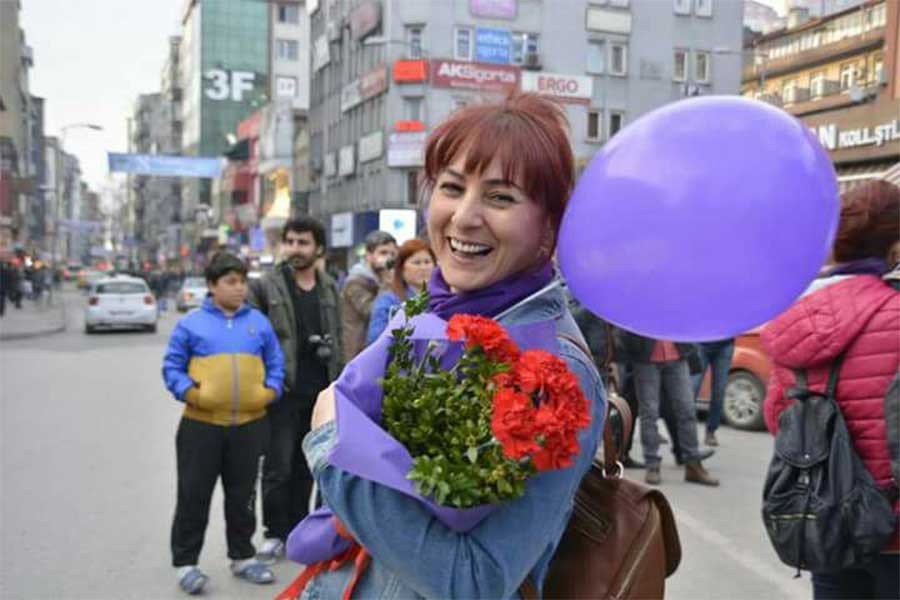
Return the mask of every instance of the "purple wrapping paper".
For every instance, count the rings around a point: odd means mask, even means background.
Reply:
[[[388,351],[392,342],[391,331],[403,325],[405,318],[401,311],[394,318],[380,337],[347,365],[335,385],[337,437],[328,457],[329,464],[355,475],[393,489],[419,501],[445,525],[458,532],[469,531],[494,510],[495,505],[486,505],[465,509],[458,509],[439,505],[417,493],[413,482],[406,477],[412,467],[412,459],[405,447],[381,428],[381,408],[383,393],[379,380],[384,375],[389,358]],[[295,527],[287,540],[287,555],[291,560],[308,565],[332,558],[348,547],[349,543],[338,536],[334,528],[331,511],[323,507],[312,513]],[[447,341],[446,332],[447,322],[431,313],[412,318],[414,350],[417,357],[421,357],[428,342],[436,342],[435,355],[441,357],[441,368],[449,368],[456,363],[462,351],[461,343]],[[543,349],[554,353],[558,352],[555,323],[549,320],[506,328],[521,349]]]

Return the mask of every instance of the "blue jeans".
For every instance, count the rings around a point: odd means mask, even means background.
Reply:
[[[893,599],[900,598],[900,554],[881,554],[874,562],[863,567],[855,567],[832,573],[812,573],[813,600],[874,599]]]
[[[701,373],[692,376],[695,397],[699,393],[706,370],[711,366],[711,390],[710,405],[706,423],[707,432],[714,433],[720,425],[726,387],[735,347],[734,338],[724,340],[698,344],[702,369]]]

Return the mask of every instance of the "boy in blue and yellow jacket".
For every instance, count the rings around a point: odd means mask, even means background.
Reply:
[[[186,406],[176,435],[178,482],[177,504],[171,534],[171,548],[179,584],[186,593],[195,594],[201,592],[209,578],[196,568],[207,525],[210,502],[216,482],[221,475],[223,483],[228,554],[234,575],[255,583],[272,583],[274,576],[269,568],[255,559],[255,549],[251,541],[255,528],[255,491],[259,460],[268,441],[266,406],[280,396],[284,374],[284,359],[276,336],[268,319],[245,302],[247,290],[245,265],[236,256],[222,252],[213,257],[205,273],[210,293],[202,307],[183,318],[174,328],[163,362],[163,375],[167,389]]]

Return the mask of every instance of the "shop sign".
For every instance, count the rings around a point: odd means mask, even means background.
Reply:
[[[381,3],[373,0],[370,0],[361,4],[349,14],[349,24],[351,37],[354,41],[358,41],[364,38],[375,30],[379,26],[381,17]]]
[[[330,47],[326,35],[322,34],[314,42],[312,57],[312,67],[314,72],[318,71],[330,62]]]
[[[381,156],[383,152],[383,132],[379,130],[360,138],[358,145],[358,159],[360,163],[368,162]]]
[[[297,88],[297,79],[293,77],[277,77],[276,82],[276,95],[279,97],[285,97],[292,98],[296,96]]]
[[[409,209],[381,209],[379,212],[379,230],[388,232],[395,238],[398,244],[402,244],[407,241],[416,237],[416,231],[417,215],[415,210]]]
[[[511,50],[512,42],[509,30],[504,29],[477,27],[475,33],[475,60],[480,62],[500,64],[509,64],[511,57]]]
[[[348,176],[353,174],[355,170],[355,158],[354,153],[355,145],[352,144],[341,147],[339,151],[338,164],[338,176]]]
[[[417,120],[400,120],[395,122],[394,126],[394,130],[398,132],[420,132],[425,131],[426,127],[424,122]]]
[[[211,69],[205,73],[205,79],[207,86],[204,91],[207,98],[216,101],[230,100],[236,102],[243,102],[245,93],[250,92],[255,88],[256,74],[250,71],[240,71],[236,70],[230,71],[223,69]]]
[[[336,159],[335,154],[332,152],[326,154],[323,161],[324,165],[324,176],[329,177],[335,176],[337,172]]]
[[[340,106],[342,112],[346,112],[361,103],[362,99],[360,91],[360,80],[354,80],[342,88]]]
[[[813,129],[821,144],[830,151],[841,149],[873,145],[879,147],[888,142],[900,140],[900,119],[893,120],[876,126],[851,129],[839,130],[836,124],[821,125]]]
[[[472,16],[490,18],[511,19],[515,19],[517,12],[517,0],[469,0],[469,11]]]
[[[588,103],[593,95],[593,77],[541,72],[523,72],[521,84],[523,91],[533,92],[554,97],[564,101],[583,103]]]
[[[334,213],[331,218],[331,225],[330,236],[331,246],[335,248],[345,247],[349,247],[353,245],[353,212]]]
[[[427,81],[427,62],[424,60],[408,60],[402,59],[395,61],[393,68],[393,78],[396,83],[417,83]]]
[[[585,28],[589,31],[591,31],[626,34],[630,34],[632,26],[630,13],[622,11],[610,10],[594,7],[587,7]]]
[[[520,73],[520,68],[512,66],[439,59],[432,61],[431,65],[433,76],[432,84],[437,87],[494,91],[510,91],[518,88]]]
[[[360,94],[363,100],[365,100],[379,95],[387,90],[387,79],[388,81],[387,68],[384,66],[380,66],[367,73],[360,78]]]
[[[424,165],[424,151],[427,133],[423,132],[407,132],[405,133],[394,133],[389,136],[388,145],[388,167],[420,167]]]

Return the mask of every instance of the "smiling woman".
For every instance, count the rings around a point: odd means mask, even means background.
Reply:
[[[574,181],[574,164],[563,111],[557,104],[535,95],[515,93],[503,102],[471,106],[459,110],[433,132],[427,142],[424,184],[429,197],[428,232],[438,263],[428,284],[428,322],[448,321],[456,315],[492,317],[505,328],[536,327],[547,333],[552,351],[567,364],[591,406],[592,422],[578,435],[578,453],[571,468],[545,472],[531,479],[523,497],[500,505],[469,531],[455,531],[422,507],[419,500],[362,476],[334,458],[331,451],[356,432],[346,419],[348,398],[354,397],[381,410],[381,391],[370,386],[384,371],[393,334],[388,330],[349,364],[335,384],[319,395],[313,415],[313,431],[304,439],[304,451],[327,507],[302,522],[288,539],[288,556],[311,567],[280,597],[389,597],[519,598],[518,588],[527,577],[540,589],[573,505],[575,490],[591,464],[606,408],[602,385],[591,360],[577,347],[584,344],[551,265],[559,223]],[[337,540],[328,525],[334,516],[348,539]],[[375,469],[384,457],[374,450],[367,459]],[[330,550],[350,545],[356,550],[337,557]],[[351,554],[364,560],[346,560]]]

